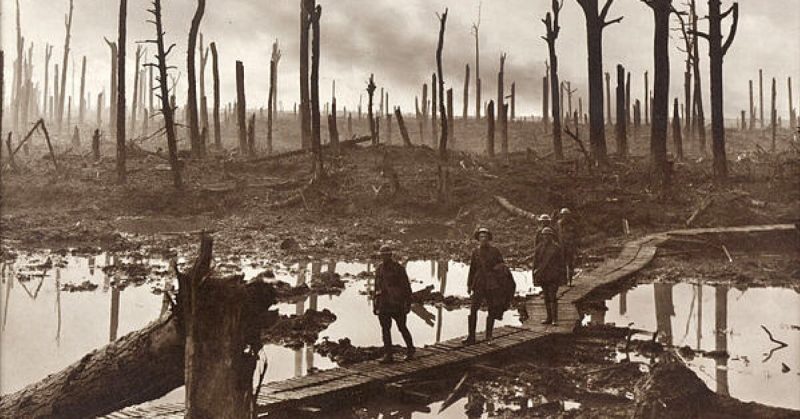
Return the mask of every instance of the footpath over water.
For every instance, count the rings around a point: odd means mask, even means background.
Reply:
[[[479,333],[477,345],[461,346],[461,337],[420,348],[414,360],[385,365],[374,360],[323,371],[312,375],[264,384],[260,389],[257,401],[258,413],[272,413],[322,409],[361,397],[382,392],[393,383],[418,375],[459,368],[531,343],[545,336],[571,333],[580,321],[576,304],[594,290],[629,277],[643,268],[655,257],[658,247],[672,240],[683,241],[694,238],[699,242],[710,238],[722,248],[726,242],[730,245],[747,237],[764,236],[782,236],[797,241],[798,233],[796,227],[790,224],[773,225],[690,229],[653,234],[628,242],[615,258],[607,260],[597,268],[576,278],[574,287],[566,288],[559,298],[562,303],[558,307],[558,325],[542,325],[537,322],[545,316],[544,302],[537,298],[527,305],[531,320],[520,326],[507,326],[496,329],[492,346],[482,341],[483,336]],[[111,418],[154,417],[184,417],[184,408],[181,403],[144,408],[128,408],[107,416]],[[524,210],[516,214],[526,216]]]

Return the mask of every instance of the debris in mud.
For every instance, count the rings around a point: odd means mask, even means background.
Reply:
[[[321,294],[338,294],[344,289],[345,283],[341,278],[340,274],[332,272],[323,272],[319,274],[311,277],[311,290]]]
[[[305,345],[312,345],[318,338],[319,333],[324,330],[337,319],[336,315],[326,309],[319,311],[309,309],[303,315],[280,316],[279,320],[269,329],[265,333],[265,338],[266,342],[280,345],[294,349],[301,348]]]
[[[434,291],[434,285],[430,285],[420,290],[412,292],[412,300],[414,303],[425,304],[440,304],[449,309],[453,309],[470,305],[470,299],[465,297],[459,297],[450,295],[444,296],[440,291]]]
[[[75,292],[92,291],[98,288],[98,285],[87,280],[80,284],[66,283],[62,285],[61,290],[69,292]]]
[[[111,277],[111,285],[119,289],[123,289],[130,285],[139,286],[165,276],[169,273],[160,267],[153,265],[138,263],[117,262],[115,264],[102,267],[102,271]]]
[[[315,351],[321,355],[329,358],[338,364],[342,366],[381,358],[384,354],[384,348],[380,346],[359,347],[353,346],[349,338],[338,339],[337,343],[326,338],[321,342],[314,345]],[[396,353],[399,353],[405,349],[398,345],[394,345],[393,348]]]
[[[291,238],[288,238],[281,241],[280,245],[280,249],[288,251],[289,250],[296,250],[300,247],[298,243],[295,239]]]

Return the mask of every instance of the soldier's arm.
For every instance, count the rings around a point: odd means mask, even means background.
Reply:
[[[406,295],[406,301],[410,302],[412,298],[412,290],[410,285],[410,281],[405,268],[400,264],[400,275],[401,279]]]
[[[471,256],[470,261],[467,284],[468,292],[471,292],[474,284],[474,278],[477,272],[476,264],[477,260],[475,252],[473,252]]]
[[[377,296],[380,292],[382,288],[383,284],[383,276],[381,267],[380,265],[376,268],[375,275],[375,281],[373,294]]]

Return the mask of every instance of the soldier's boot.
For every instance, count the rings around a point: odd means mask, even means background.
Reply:
[[[554,325],[556,325],[558,321],[558,304],[557,300],[551,303],[552,309],[551,307],[552,315],[551,313],[552,323]]]
[[[474,314],[470,314],[468,317],[468,335],[466,339],[462,340],[462,344],[466,345],[470,345],[475,343],[475,334],[477,323],[477,316]]]
[[[485,339],[488,345],[493,345],[492,338],[493,340],[493,330],[495,319],[490,316],[492,315],[488,315],[486,321]]]
[[[552,313],[551,302],[547,301],[545,302],[546,314],[546,319],[543,320],[539,323],[544,324],[551,324],[552,322]]]

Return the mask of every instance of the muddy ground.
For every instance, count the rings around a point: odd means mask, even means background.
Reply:
[[[309,156],[302,156],[267,162],[246,163],[233,152],[215,151],[207,160],[193,160],[184,152],[184,191],[174,191],[157,139],[139,142],[128,158],[129,182],[123,186],[116,184],[112,142],[105,138],[101,162],[91,161],[85,139],[82,148],[55,139],[60,170],[54,171],[43,144],[33,143],[29,154],[17,153],[15,172],[4,163],[1,230],[4,245],[32,247],[99,247],[173,254],[196,246],[197,238],[190,233],[204,229],[215,232],[216,254],[254,255],[281,260],[311,257],[348,259],[369,259],[382,241],[394,244],[403,258],[466,259],[475,227],[485,225],[495,231],[495,241],[515,266],[530,253],[534,228],[529,221],[508,215],[493,198],[498,195],[533,213],[550,213],[562,207],[571,207],[580,224],[587,263],[614,252],[623,240],[623,219],[628,221],[632,236],[686,226],[686,221],[699,209],[690,226],[718,226],[794,222],[800,213],[800,162],[797,145],[788,132],[782,134],[778,153],[766,153],[770,140],[757,133],[728,132],[731,179],[722,184],[711,181],[711,160],[696,152],[696,143],[686,140],[687,159],[676,163],[673,186],[665,190],[652,183],[647,164],[648,137],[642,134],[630,141],[634,157],[624,161],[612,158],[609,167],[589,169],[572,141],[565,138],[568,161],[553,162],[549,137],[542,124],[518,121],[511,125],[510,158],[490,160],[473,153],[482,151],[483,123],[457,121],[455,149],[447,163],[452,191],[446,204],[436,201],[437,155],[429,146],[360,146],[344,150],[339,156],[326,155],[327,176],[311,184]],[[288,149],[297,143],[291,116],[278,120],[276,149]],[[395,191],[389,175],[396,171],[401,189]],[[224,145],[231,146],[236,137],[227,135]],[[394,144],[399,142],[395,126]],[[416,132],[411,139],[419,145]],[[608,140],[613,152],[613,135]]]

